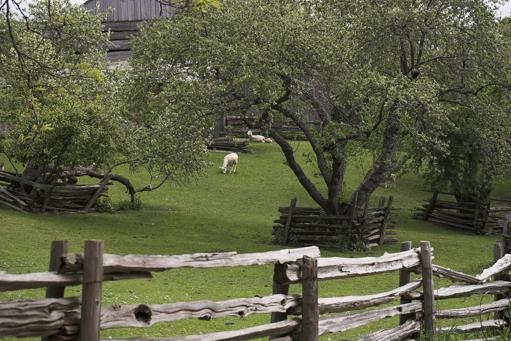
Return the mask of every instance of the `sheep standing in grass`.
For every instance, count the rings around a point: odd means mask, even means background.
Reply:
[[[224,157],[223,164],[220,168],[221,169],[223,174],[226,174],[227,170],[229,170],[229,173],[235,173],[237,164],[238,162],[238,154],[236,153],[232,153],[228,154]]]
[[[273,139],[271,138],[265,138],[265,143],[273,143]]]
[[[390,188],[394,188],[396,187],[397,175],[398,174],[392,173],[388,175],[387,175],[385,179],[384,186],[385,189]]]
[[[250,141],[262,143],[264,143],[266,142],[266,138],[264,136],[260,135],[254,135],[250,129],[248,132],[247,130],[247,134],[249,137]]]

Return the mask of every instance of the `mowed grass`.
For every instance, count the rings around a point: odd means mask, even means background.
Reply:
[[[200,178],[185,184],[169,183],[155,192],[142,194],[143,209],[138,211],[125,211],[117,213],[52,215],[22,214],[0,207],[0,271],[15,273],[46,271],[48,265],[49,247],[52,240],[65,239],[70,241],[72,251],[81,252],[84,240],[93,239],[105,240],[106,253],[123,254],[175,254],[220,251],[257,252],[286,248],[274,243],[271,232],[274,219],[278,216],[277,207],[288,205],[291,198],[297,196],[299,206],[315,206],[285,163],[279,148],[275,144],[251,145],[253,154],[241,154],[237,174],[222,175],[218,168],[225,153],[210,153],[211,165]],[[253,267],[213,269],[184,269],[155,274],[153,279],[104,283],[103,305],[145,303],[151,304],[198,300],[221,300],[271,294],[272,266],[255,266]],[[430,194],[422,191],[422,178],[414,173],[398,178],[396,189],[379,189],[372,198],[375,202],[380,195],[393,195],[395,206],[402,208],[397,213],[399,241],[411,240],[416,247],[421,240],[429,240],[434,248],[435,263],[472,274],[478,273],[491,262],[495,236],[478,236],[433,225],[427,222],[412,219],[413,212]],[[156,325],[147,329],[106,330],[102,337],[153,336],[169,336],[202,333],[253,326],[269,321],[269,316],[262,314],[241,319],[225,318],[209,321],[190,320]],[[320,297],[376,293],[397,287],[397,273],[371,277],[321,282]],[[368,253],[322,250],[322,256],[337,256],[360,257],[398,251],[399,243],[375,249]],[[367,169],[367,163],[353,162],[349,168],[346,185],[350,192],[354,189]],[[0,300],[43,297],[42,289],[2,293]],[[114,202],[128,198],[121,185],[117,184],[109,191]],[[509,182],[502,181],[497,187],[495,195],[505,199],[511,195]],[[466,302],[459,300],[438,303],[440,308],[480,302],[481,298],[475,297]],[[309,151],[308,144],[296,142],[293,146],[300,157]],[[147,184],[144,175],[124,173],[141,186]],[[396,320],[392,319],[379,324],[375,328],[395,326]],[[80,287],[66,289],[68,296],[80,295]],[[338,340],[350,335],[325,336],[324,340]],[[299,292],[301,287],[293,286],[292,291]],[[307,173],[313,174],[312,168],[307,166]],[[314,178],[320,187],[322,180]],[[437,285],[448,283],[437,280]]]

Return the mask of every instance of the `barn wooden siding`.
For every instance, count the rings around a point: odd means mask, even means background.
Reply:
[[[156,0],[89,0],[82,5],[95,13],[104,13],[109,12],[106,21],[139,21],[152,19],[160,17],[168,17],[173,15],[174,11],[172,7]]]

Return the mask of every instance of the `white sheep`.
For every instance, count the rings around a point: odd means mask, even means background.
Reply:
[[[219,167],[222,171],[223,174],[226,174],[227,170],[229,170],[229,173],[235,173],[237,164],[238,162],[238,154],[236,153],[230,153],[225,156],[223,162],[223,166]]]
[[[248,134],[250,140],[255,142],[264,143],[266,142],[266,138],[264,136],[260,135],[254,135],[251,130],[248,130],[247,132],[247,136]]]
[[[273,143],[273,139],[271,138],[265,138],[265,143]]]
[[[385,177],[384,187],[386,189],[390,187],[391,188],[395,188],[397,179],[397,174],[393,173],[390,174]]]

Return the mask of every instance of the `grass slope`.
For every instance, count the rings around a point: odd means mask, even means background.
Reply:
[[[50,242],[55,239],[66,239],[70,241],[72,251],[81,251],[85,239],[99,239],[105,241],[106,252],[121,254],[174,254],[217,251],[257,252],[284,248],[272,242],[272,222],[277,216],[277,207],[287,205],[292,197],[297,196],[299,206],[314,206],[283,161],[283,157],[277,145],[252,145],[253,154],[241,154],[237,174],[221,175],[218,169],[224,153],[212,153],[210,157],[212,164],[203,177],[187,184],[170,183],[152,193],[144,193],[142,197],[144,209],[137,211],[98,214],[46,215],[22,214],[0,207],[0,271],[15,273],[47,270]],[[105,283],[104,306],[116,303],[165,303],[205,299],[220,300],[271,294],[272,267],[251,267],[247,268],[203,270],[184,269],[157,274],[152,281],[128,281],[121,283]],[[496,237],[477,236],[440,227],[411,218],[413,211],[429,194],[421,191],[422,181],[419,176],[411,174],[398,178],[397,189],[378,190],[373,199],[381,195],[394,195],[396,206],[401,208],[398,219],[398,236],[400,240],[412,240],[415,246],[422,240],[430,240],[435,250],[435,263],[465,272],[475,274],[491,262],[492,247]],[[242,319],[228,318],[211,321],[183,321],[155,326],[149,329],[104,331],[102,336],[168,336],[233,329],[255,325],[269,321],[267,314]],[[397,283],[397,274],[389,274],[376,277],[324,282],[320,288],[322,297],[339,295],[372,293],[393,288]],[[349,169],[346,185],[351,191],[363,176],[364,170],[354,164]],[[1,301],[23,297],[42,297],[42,290],[29,290],[22,292],[8,292],[0,295]],[[323,256],[342,256],[359,257],[368,254],[357,252],[337,252],[322,249]],[[117,184],[111,191],[112,200],[118,201],[128,197]],[[375,255],[395,251],[399,248],[398,244],[371,251]],[[308,147],[303,143],[294,143],[298,156],[307,153]],[[509,184],[500,184],[496,195],[505,196],[509,191]],[[133,178],[138,185],[145,185],[143,176],[134,173]],[[81,294],[78,287],[66,290],[69,296]],[[460,304],[453,301],[439,304],[441,308]],[[389,320],[378,326],[394,326],[396,320]],[[329,336],[324,340],[345,338],[349,335]],[[473,298],[474,305],[480,299]]]

